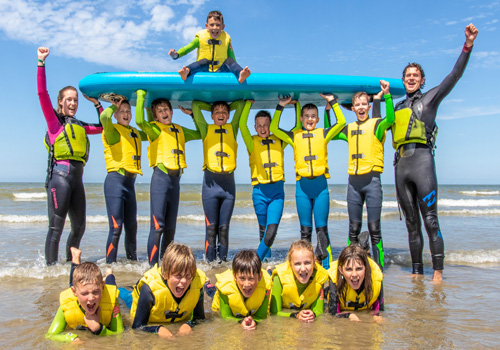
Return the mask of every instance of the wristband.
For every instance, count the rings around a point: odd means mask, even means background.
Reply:
[[[99,323],[100,326],[98,330],[94,331],[90,331],[95,335],[100,335],[100,334],[102,331],[104,327],[103,324]]]
[[[97,109],[102,107],[103,106],[99,103],[95,104],[94,105],[96,109]]]
[[[41,63],[41,66],[45,66],[45,64],[43,60],[39,59],[38,58],[38,62]]]
[[[285,108],[279,104],[278,104],[276,108],[276,110],[281,111]]]

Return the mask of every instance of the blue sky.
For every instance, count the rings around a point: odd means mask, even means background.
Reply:
[[[240,64],[249,66],[255,73],[299,73],[357,75],[399,78],[403,67],[409,62],[418,61],[424,68],[426,75],[426,91],[435,86],[451,71],[464,43],[464,27],[472,21],[480,31],[466,73],[440,107],[437,120],[439,127],[436,156],[438,179],[443,184],[496,184],[500,182],[499,142],[500,118],[499,99],[496,87],[500,78],[500,1],[450,0],[412,2],[389,0],[384,2],[352,1],[216,1],[190,0],[170,1],[148,0],[126,1],[119,0],[71,1],[0,0],[0,53],[0,109],[4,127],[1,139],[2,169],[0,181],[45,181],[47,154],[42,142],[46,128],[36,93],[36,50],[38,46],[50,46],[51,53],[47,61],[48,89],[54,104],[59,89],[67,85],[77,86],[80,79],[95,72],[126,71],[174,71],[193,60],[193,55],[174,61],[167,55],[170,48],[180,48],[191,40],[195,32],[204,27],[207,12],[217,8],[224,14],[226,30],[231,36],[236,56]],[[84,177],[85,182],[103,182],[106,174],[101,136],[91,136],[91,153]],[[329,144],[329,160],[332,176],[331,183],[347,183],[347,143],[336,141]],[[202,182],[201,141],[187,143],[187,167],[182,182]],[[237,183],[249,183],[248,157],[243,141],[239,139],[238,166],[236,177]],[[385,169],[382,179],[387,184],[394,182],[392,162],[393,152],[388,134]],[[92,104],[81,98],[77,118],[86,121],[95,121],[97,117]],[[287,182],[294,183],[292,150],[286,149]],[[189,127],[189,123],[177,109],[174,113],[174,121]],[[144,175],[138,182],[150,182],[151,169],[143,169]],[[355,120],[353,112],[344,111],[349,123]]]

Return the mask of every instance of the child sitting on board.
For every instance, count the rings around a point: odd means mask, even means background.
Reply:
[[[188,76],[200,71],[205,72],[231,72],[237,77],[239,83],[243,83],[251,73],[247,65],[244,70],[236,61],[231,42],[231,38],[224,30],[225,27],[222,13],[219,11],[210,11],[207,17],[206,29],[199,31],[192,42],[177,51],[174,49],[169,50],[169,55],[175,60],[187,54],[197,48],[197,60],[189,65],[182,68],[179,73],[184,81]]]

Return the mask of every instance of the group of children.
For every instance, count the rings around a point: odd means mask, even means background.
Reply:
[[[396,187],[409,232],[414,274],[424,273],[421,262],[422,246],[412,241],[421,241],[419,213],[413,193],[428,185],[420,184],[424,172],[434,175],[432,149],[437,131],[435,116],[439,103],[452,88],[464,70],[478,30],[471,24],[465,29],[466,43],[453,73],[439,86],[425,94],[419,92],[424,82],[423,70],[416,64],[410,64],[403,73],[403,82],[409,96],[394,109],[387,81],[380,81],[381,92],[374,96],[374,116],[369,119],[371,97],[362,91],[354,95],[351,108],[358,120],[347,125],[335,95],[320,94],[327,102],[324,128],[318,128],[319,117],[318,108],[313,104],[301,105],[290,97],[280,97],[273,117],[266,111],[259,111],[254,118],[257,135],[251,135],[247,125],[248,115],[253,101],[217,102],[211,104],[193,100],[192,109],[178,108],[193,118],[195,130],[172,123],[173,109],[167,98],[153,100],[144,118],[144,104],[147,91],[137,89],[136,123],[141,131],[130,126],[132,116],[129,102],[123,98],[111,99],[112,105],[104,111],[96,98],[84,96],[95,105],[100,118],[100,124],[84,124],[74,117],[79,104],[76,88],[66,87],[58,93],[57,110],[53,110],[47,93],[44,66],[50,49],[42,47],[38,49],[38,93],[48,128],[45,142],[49,153],[47,188],[49,212],[49,228],[46,245],[47,264],[57,263],[58,246],[66,215],[71,218],[71,230],[66,249],[68,260],[77,261],[75,255],[85,228],[85,196],[82,180],[83,167],[88,159],[89,143],[87,134],[102,133],[108,174],[104,186],[110,230],[106,250],[106,263],[116,262],[118,243],[123,226],[127,259],[136,259],[137,209],[134,185],[137,174],[141,174],[141,141],[149,141],[148,154],[149,166],[154,168],[151,184],[151,225],[147,249],[150,268],[133,289],[131,307],[132,327],[167,337],[174,336],[167,328],[150,323],[185,322],[177,333],[189,334],[197,319],[204,319],[203,301],[204,289],[213,294],[204,273],[198,269],[191,248],[173,242],[179,203],[180,178],[185,168],[185,142],[202,139],[204,153],[202,199],[206,221],[205,256],[208,261],[226,261],[229,244],[229,225],[235,201],[236,136],[240,128],[249,155],[254,207],[258,218],[260,243],[256,252],[243,250],[233,258],[233,269],[217,276],[213,306],[225,318],[239,319],[244,329],[252,329],[269,313],[296,318],[303,322],[311,322],[324,311],[325,284],[328,280],[328,311],[340,317],[358,318],[344,310],[374,309],[375,318],[383,307],[382,271],[384,260],[380,221],[382,202],[381,175],[384,165],[384,143],[387,129],[392,126],[393,142],[396,149]],[[49,332],[51,337],[61,332],[65,325],[87,327],[92,333],[101,335],[121,332],[123,328],[117,299],[118,293],[111,273],[104,284],[98,267],[83,263],[71,275],[75,285],[61,294],[61,307]],[[225,33],[222,13],[213,10],[208,16],[206,26],[187,47],[168,52],[175,60],[198,47],[198,61],[178,71],[183,80],[198,71],[233,72],[241,84],[250,74],[248,67],[242,68],[235,61],[229,35]],[[349,246],[342,251],[337,261],[333,261],[328,230],[329,206],[327,144],[336,138],[349,143],[349,181],[347,195],[349,219]],[[292,244],[285,262],[270,272],[261,269],[261,263],[269,254],[282,215],[284,198],[284,147],[293,146],[296,178],[296,201],[300,224],[301,240]],[[443,266],[444,248],[437,218],[437,181],[419,205],[424,217],[431,241],[435,280],[440,280]],[[278,128],[282,111],[287,104],[296,104],[296,126],[289,131]],[[364,202],[368,212],[368,235],[360,234]],[[380,118],[380,101],[383,95],[388,116]],[[312,247],[313,216],[317,237],[317,248]],[[364,247],[370,236],[373,261]],[[415,172],[415,161],[431,165]],[[202,110],[211,112],[212,124],[205,120]],[[333,125],[330,119],[332,109],[336,119]],[[73,341],[74,335],[61,337]],[[117,123],[110,121],[114,113]],[[409,179],[418,172],[418,179]]]
[[[70,288],[60,293],[60,306],[47,334],[47,338],[63,342],[77,342],[81,339],[73,332],[65,333],[66,328],[89,331],[95,335],[101,336],[122,333],[124,329],[118,297],[128,306],[133,329],[156,334],[163,338],[190,334],[197,321],[205,319],[204,300],[205,293],[212,298],[212,311],[219,313],[222,318],[237,321],[244,330],[252,330],[270,314],[297,319],[301,322],[310,323],[324,313],[326,305],[329,313],[337,317],[360,321],[359,317],[352,311],[371,310],[375,321],[382,320],[379,311],[383,310],[382,273],[378,266],[357,243],[345,248],[329,270],[324,269],[317,261],[311,243],[300,239],[291,245],[285,262],[267,270],[263,269],[261,260],[254,250],[242,250],[235,255],[231,268],[216,276],[216,286],[211,285],[204,272],[197,268],[195,259],[191,249],[183,244],[171,243],[166,250],[160,265],[156,265],[146,272],[131,291],[125,288],[117,288],[112,269],[108,270],[104,281],[98,266],[90,262],[80,263],[80,250],[72,248],[73,262],[70,274]],[[166,326],[172,323],[182,323],[175,335]]]

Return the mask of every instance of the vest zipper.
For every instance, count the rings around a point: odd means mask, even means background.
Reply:
[[[268,142],[267,146],[268,156],[268,160],[270,164],[271,162],[271,156],[270,149],[270,145]],[[269,168],[269,173],[268,178],[270,182],[273,182],[272,177],[272,168]],[[266,140],[270,139],[268,138],[270,137],[266,137]]]
[[[223,146],[223,133],[221,132],[220,140],[221,148],[220,146],[221,151],[221,155],[224,151]],[[224,172],[223,164],[223,160],[224,156],[222,154],[220,157],[220,164],[221,172]],[[223,128],[221,125],[220,127],[221,131]]]

